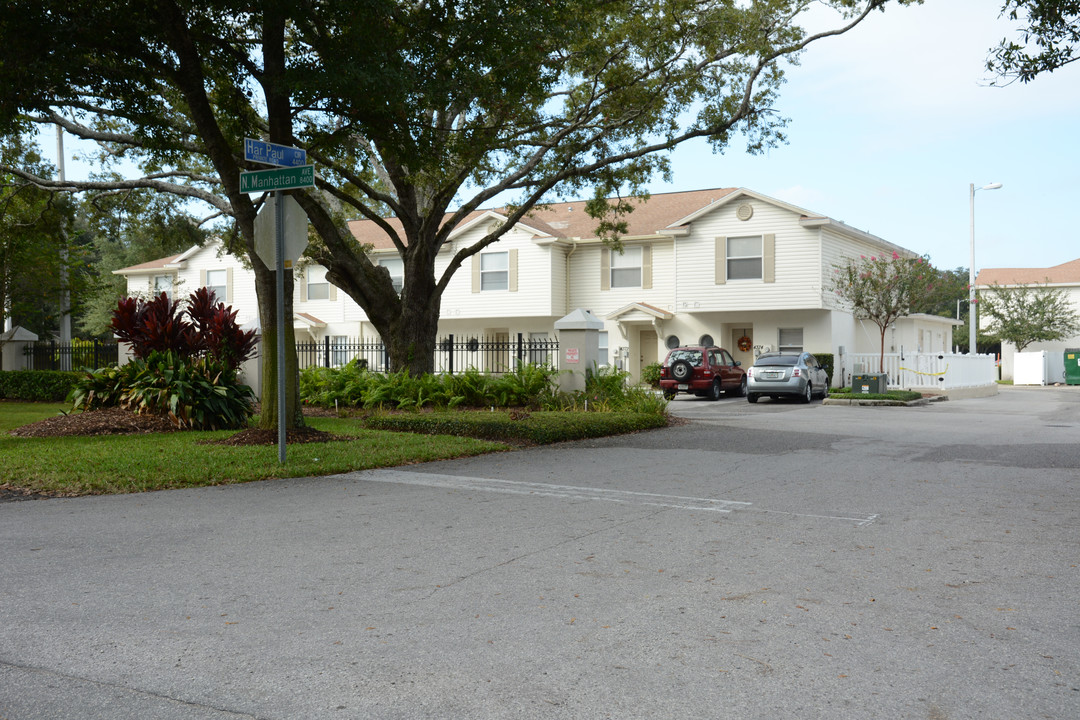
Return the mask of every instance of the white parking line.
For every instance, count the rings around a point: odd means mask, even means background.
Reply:
[[[594,500],[689,510],[728,513],[735,509],[749,507],[752,503],[705,498],[679,496],[651,493],[528,482],[393,470],[379,470],[354,473],[357,479],[365,481],[396,483],[456,489],[563,498],[577,500]]]
[[[684,510],[729,513],[735,510],[748,510],[756,512],[852,523],[858,527],[864,527],[878,519],[880,515],[837,515],[794,512],[752,507],[752,503],[747,502],[598,488],[437,474],[400,470],[371,470],[352,474],[358,479],[365,481],[403,484],[454,489],[561,498],[573,500],[592,500]]]

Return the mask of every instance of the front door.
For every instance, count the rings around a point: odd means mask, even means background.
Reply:
[[[730,344],[727,348],[730,352],[735,360],[741,362],[741,367],[745,369],[750,367],[754,363],[753,342],[753,330],[751,326],[746,328],[734,328],[731,332],[731,340]]]
[[[657,333],[653,330],[640,330],[638,341],[639,362],[638,366],[633,374],[639,379],[643,368],[653,363],[658,362],[658,338]]]

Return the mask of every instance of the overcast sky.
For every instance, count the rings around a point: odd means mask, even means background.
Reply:
[[[1080,258],[1080,226],[1074,213],[1080,201],[1080,62],[1029,83],[989,88],[985,64],[987,50],[1007,35],[1015,37],[1008,22],[997,18],[1000,0],[926,0],[924,5],[879,12],[847,35],[823,41],[806,52],[800,67],[791,68],[777,108],[790,119],[789,144],[760,156],[746,156],[742,146],[733,145],[725,155],[717,156],[703,142],[676,151],[672,184],[654,183],[651,192],[740,185],[844,222],[929,257],[936,266],[949,269],[970,264],[969,184],[1004,183],[1001,189],[975,192],[975,267],[1047,267]]]

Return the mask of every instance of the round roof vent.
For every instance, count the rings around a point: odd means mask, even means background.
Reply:
[[[751,219],[753,212],[752,206],[748,203],[742,203],[736,210],[736,216],[739,220],[744,221]]]

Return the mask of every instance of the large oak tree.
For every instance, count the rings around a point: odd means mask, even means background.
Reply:
[[[0,23],[0,120],[25,115],[100,143],[108,155],[138,160],[142,177],[69,185],[80,190],[149,187],[202,200],[233,221],[237,250],[247,251],[254,268],[265,340],[272,340],[275,313],[273,272],[253,254],[253,224],[259,199],[239,193],[245,135],[306,148],[319,176],[316,191],[293,193],[308,215],[315,240],[309,253],[328,269],[328,278],[359,304],[386,343],[393,369],[431,371],[442,293],[462,263],[492,243],[540,202],[590,191],[597,200],[589,206],[616,242],[623,204],[599,201],[608,195],[634,194],[657,173],[668,173],[666,151],[693,138],[706,138],[719,151],[740,135],[752,153],[782,141],[785,121],[774,109],[784,70],[811,43],[852,29],[874,10],[919,0],[345,0],[84,0],[10,0]],[[451,233],[475,208],[510,197],[505,223],[451,256],[447,268],[436,274],[436,255]],[[385,231],[404,262],[404,285],[398,295],[387,271],[374,263],[348,230],[346,220],[366,217]],[[831,10],[832,28],[809,34],[800,25],[808,8]],[[273,418],[273,377],[263,376],[263,418]]]

